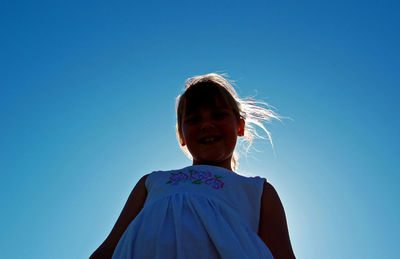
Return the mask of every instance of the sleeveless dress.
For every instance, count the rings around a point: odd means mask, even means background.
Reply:
[[[244,177],[224,168],[205,165],[188,166],[180,170],[164,171],[159,171],[149,174],[146,180],[147,197],[143,209],[131,223],[121,238],[113,254],[113,259],[124,258],[190,259],[213,258],[239,259],[248,258],[273,258],[270,251],[257,234],[259,223],[261,196],[262,195],[264,179],[259,177]]]

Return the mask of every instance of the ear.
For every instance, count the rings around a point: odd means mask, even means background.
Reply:
[[[238,128],[238,136],[244,136],[245,126],[245,121],[244,119],[240,119],[239,121]]]

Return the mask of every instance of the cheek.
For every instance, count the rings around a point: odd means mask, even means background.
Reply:
[[[181,136],[187,141],[189,140],[190,142],[190,138],[195,134],[195,129],[193,127],[187,126],[183,126],[182,129]]]

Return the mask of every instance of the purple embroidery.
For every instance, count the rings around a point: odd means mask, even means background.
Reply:
[[[196,184],[200,184],[203,182],[201,181],[207,179],[212,176],[210,172],[204,172],[190,171],[190,179],[193,180],[192,183]]]
[[[171,173],[171,175],[166,183],[172,185],[176,185],[180,182],[184,183],[188,181],[189,181],[193,184],[195,184],[199,185],[204,183],[205,184],[215,189],[222,189],[224,186],[224,182],[220,180],[223,176],[216,175],[212,175],[212,173],[210,172],[189,170],[190,177],[188,174],[187,174],[180,171],[176,173]]]
[[[224,184],[225,183],[218,179],[222,177],[220,176],[218,176],[214,175],[214,178],[207,179],[205,182],[205,184],[210,185],[212,188],[217,189],[223,188]]]
[[[186,181],[188,179],[188,175],[182,172],[177,172],[179,173],[171,173],[171,176],[168,178],[171,179],[167,182],[168,184],[171,183],[175,185],[179,183],[178,182],[182,181]]]

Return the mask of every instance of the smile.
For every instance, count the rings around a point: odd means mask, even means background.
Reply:
[[[213,143],[218,141],[223,137],[218,136],[214,136],[212,137],[205,137],[200,139],[199,142],[205,144]]]

